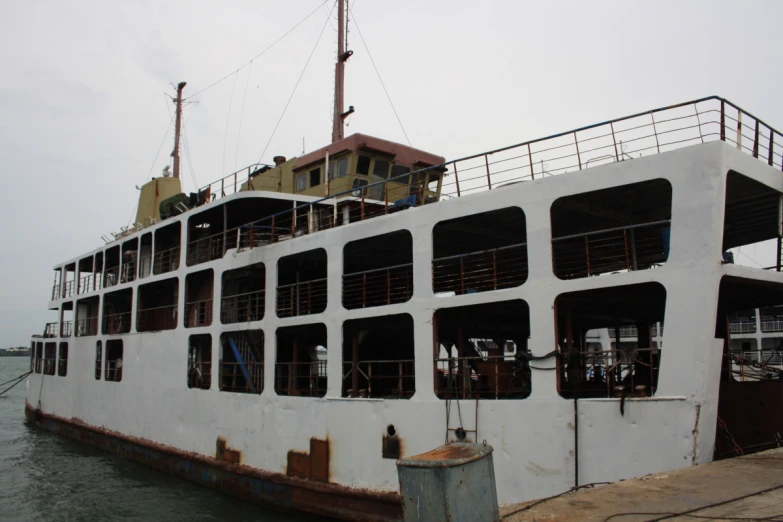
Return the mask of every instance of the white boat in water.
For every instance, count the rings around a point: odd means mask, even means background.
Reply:
[[[26,403],[27,418],[43,427],[206,485],[273,506],[349,520],[399,520],[403,517],[395,461],[458,439],[492,444],[498,499],[501,506],[552,495],[582,484],[611,481],[684,467],[780,444],[783,422],[780,342],[753,351],[731,334],[750,335],[748,310],[768,310],[753,316],[754,327],[783,303],[780,261],[783,218],[782,138],[771,126],[723,98],[711,97],[644,112],[448,162],[434,154],[359,133],[343,138],[342,68],[347,57],[340,25],[333,143],[297,158],[275,157],[275,165],[253,165],[189,195],[182,194],[176,145],[173,176],[157,177],[142,187],[136,223],[99,248],[56,265],[50,305],[59,318],[33,339]],[[768,270],[729,263],[730,249],[777,239],[777,258]]]

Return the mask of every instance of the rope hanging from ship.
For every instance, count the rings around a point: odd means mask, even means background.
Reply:
[[[0,397],[4,394],[9,391],[21,382],[23,382],[29,375],[33,373],[31,370],[21,375],[3,383],[0,386],[4,386],[10,383],[14,383],[8,387],[0,391]]]

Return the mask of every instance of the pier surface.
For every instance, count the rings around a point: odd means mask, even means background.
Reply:
[[[693,522],[699,520],[760,520],[783,521],[783,447],[760,453],[618,482],[608,485],[582,489],[543,501],[532,501],[501,509],[501,517],[504,522],[536,521],[541,522],[636,522],[664,520],[682,522]]]

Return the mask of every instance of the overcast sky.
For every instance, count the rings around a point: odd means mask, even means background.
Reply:
[[[27,343],[55,314],[46,310],[55,264],[103,245],[100,237],[130,223],[138,196],[136,188],[168,164],[173,139],[169,129],[172,106],[163,93],[175,94],[171,84],[187,80],[185,95],[192,95],[238,69],[316,9],[296,30],[233,76],[193,97],[185,110],[190,158],[184,161],[183,179],[186,192],[256,161],[271,162],[273,155],[295,156],[330,142],[336,22],[327,20],[334,1],[304,0],[98,2],[1,0],[0,5],[0,173],[0,222],[4,226],[0,248],[0,347]],[[572,1],[354,0],[348,47],[356,52],[347,65],[346,104],[357,107],[346,133],[361,132],[404,143],[405,139],[357,32],[362,34],[413,146],[450,159],[657,107],[715,94],[729,99],[778,128],[783,128],[783,102],[780,97],[783,1]],[[271,142],[272,132],[303,70],[301,81]]]

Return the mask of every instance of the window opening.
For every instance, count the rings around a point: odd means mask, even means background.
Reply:
[[[47,342],[44,346],[44,366],[43,373],[46,375],[55,375],[56,363],[56,351],[57,347],[55,342]]]
[[[296,191],[299,192],[305,191],[307,188],[307,174],[305,173],[301,173],[296,176]]]
[[[151,231],[141,236],[141,242],[139,254],[139,278],[144,278],[149,276],[152,272],[152,261],[153,257],[152,244],[153,239]]]
[[[121,283],[133,282],[136,278],[138,254],[138,238],[133,239],[125,242],[122,246],[121,271],[121,275],[120,279]]]
[[[262,330],[244,330],[220,334],[220,369],[219,382],[221,391],[259,394],[263,391],[264,363],[264,334]]]
[[[133,292],[131,288],[104,294],[102,334],[120,334],[129,333],[131,328],[131,321]]]
[[[186,302],[185,327],[200,327],[212,325],[214,274],[212,269],[204,271],[188,274],[186,278]]]
[[[35,373],[41,374],[43,371],[43,342],[37,342],[36,345],[35,357],[36,361],[35,369]]]
[[[76,275],[76,263],[72,263],[65,266],[64,269],[64,283],[62,297],[67,298],[71,297],[77,292],[75,279]]]
[[[561,396],[567,398],[626,397],[648,397],[654,395],[658,381],[661,350],[652,344],[653,325],[663,322],[666,298],[665,288],[657,283],[644,283],[560,294],[555,301],[556,325],[558,351],[558,390]],[[636,341],[615,343],[609,350],[600,349],[596,343],[587,343],[587,331],[606,328],[615,330],[615,338],[621,337],[620,328],[634,326],[636,330]]]
[[[172,278],[161,281],[139,285],[138,290],[138,304],[136,326],[138,332],[170,330],[177,328],[178,312],[178,278]]]
[[[348,309],[364,308],[408,302],[413,294],[413,271],[412,236],[406,229],[396,232],[350,242],[344,248],[344,267],[342,301],[344,307]]]
[[[201,334],[199,335],[191,335],[189,338],[188,361],[188,371],[187,378],[188,388],[206,389],[210,389],[211,383],[212,339],[211,335],[207,334]]]
[[[31,340],[30,349],[30,372],[34,372],[35,370],[35,359],[36,361],[35,354],[36,350],[35,349],[35,342]]]
[[[715,338],[723,340],[723,354],[718,403],[718,425],[715,442],[715,459],[735,456],[737,446],[745,453],[753,453],[779,446],[779,436],[783,429],[783,337],[774,335],[783,317],[783,291],[783,284],[728,276],[724,276],[720,282],[715,331]],[[738,332],[737,325],[747,325],[751,312],[760,315],[761,333]],[[731,441],[726,433],[733,435]]]
[[[59,309],[53,309],[49,311],[50,317],[55,320],[46,323],[43,334],[43,338],[53,338],[58,337],[60,332],[61,312]]]
[[[436,395],[442,399],[525,399],[531,394],[531,372],[528,340],[530,335],[529,308],[523,300],[501,302],[443,309],[437,311],[434,316],[433,327],[438,348],[435,361],[436,370],[435,389]]]
[[[363,175],[368,175],[370,171],[371,158],[363,155],[359,155],[357,160],[357,164],[356,173]]]
[[[102,345],[101,341],[97,341],[96,344],[95,369],[95,379],[100,381],[102,372]]]
[[[62,289],[61,286],[62,268],[58,268],[54,270],[54,279],[52,288],[51,299],[53,301],[61,298]]]
[[[265,304],[265,266],[262,262],[249,266],[224,272],[222,276],[221,323],[226,324],[263,320]]]
[[[772,188],[746,176],[730,171],[727,176],[723,234],[722,261],[726,263],[736,263],[755,268],[763,268],[781,271],[781,212],[783,212],[783,194]],[[741,247],[753,245],[752,258],[743,253]]]
[[[277,351],[275,371],[275,390],[278,395],[316,397],[324,397],[327,389],[327,350],[326,345],[327,337],[325,324],[311,324],[277,329]]]
[[[97,296],[79,300],[76,302],[76,328],[75,333],[76,337],[98,335],[99,312],[100,314],[99,303],[100,298]]]
[[[105,267],[103,279],[103,287],[108,288],[116,285],[119,283],[120,271],[120,246],[118,245],[105,250]]]
[[[106,345],[105,380],[108,381],[119,382],[122,380],[123,368],[123,341],[118,339],[114,340],[107,340]]]
[[[281,258],[278,262],[278,280],[276,310],[279,318],[321,313],[327,308],[327,255],[325,249],[317,249]]]
[[[60,337],[64,338],[71,337],[73,330],[74,308],[74,303],[71,301],[62,304],[60,323]]]
[[[415,365],[413,331],[413,320],[409,314],[401,314],[347,321],[343,325],[343,378],[342,397],[367,398],[408,399],[415,393]]]
[[[157,275],[177,270],[179,266],[180,258],[181,226],[181,222],[176,222],[159,229],[155,231],[154,242],[153,273]]]
[[[524,212],[515,206],[503,209],[440,222],[433,229],[433,259],[432,263],[433,289],[436,294],[443,293],[459,295],[515,287],[525,283],[528,273],[528,266],[526,242],[526,225]]]
[[[320,185],[321,181],[321,171],[320,167],[310,170],[309,175],[309,185],[311,188]]]
[[[556,277],[563,279],[572,279],[622,271],[641,270],[659,266],[667,260],[669,255],[672,190],[668,180],[658,179],[568,196],[556,200],[551,207],[553,266]]]
[[[97,277],[94,269],[95,264],[94,261],[95,260],[94,256],[90,256],[79,261],[78,265],[79,279],[77,293],[82,294],[94,291],[100,288],[100,276]]]
[[[376,159],[373,166],[373,176],[381,179],[385,180],[389,178],[390,163],[388,161]]]
[[[68,342],[60,342],[59,347],[58,370],[58,376],[64,377],[67,376],[68,358]]]
[[[346,176],[348,172],[349,161],[349,157],[345,157],[337,160],[337,176],[338,178]]]

